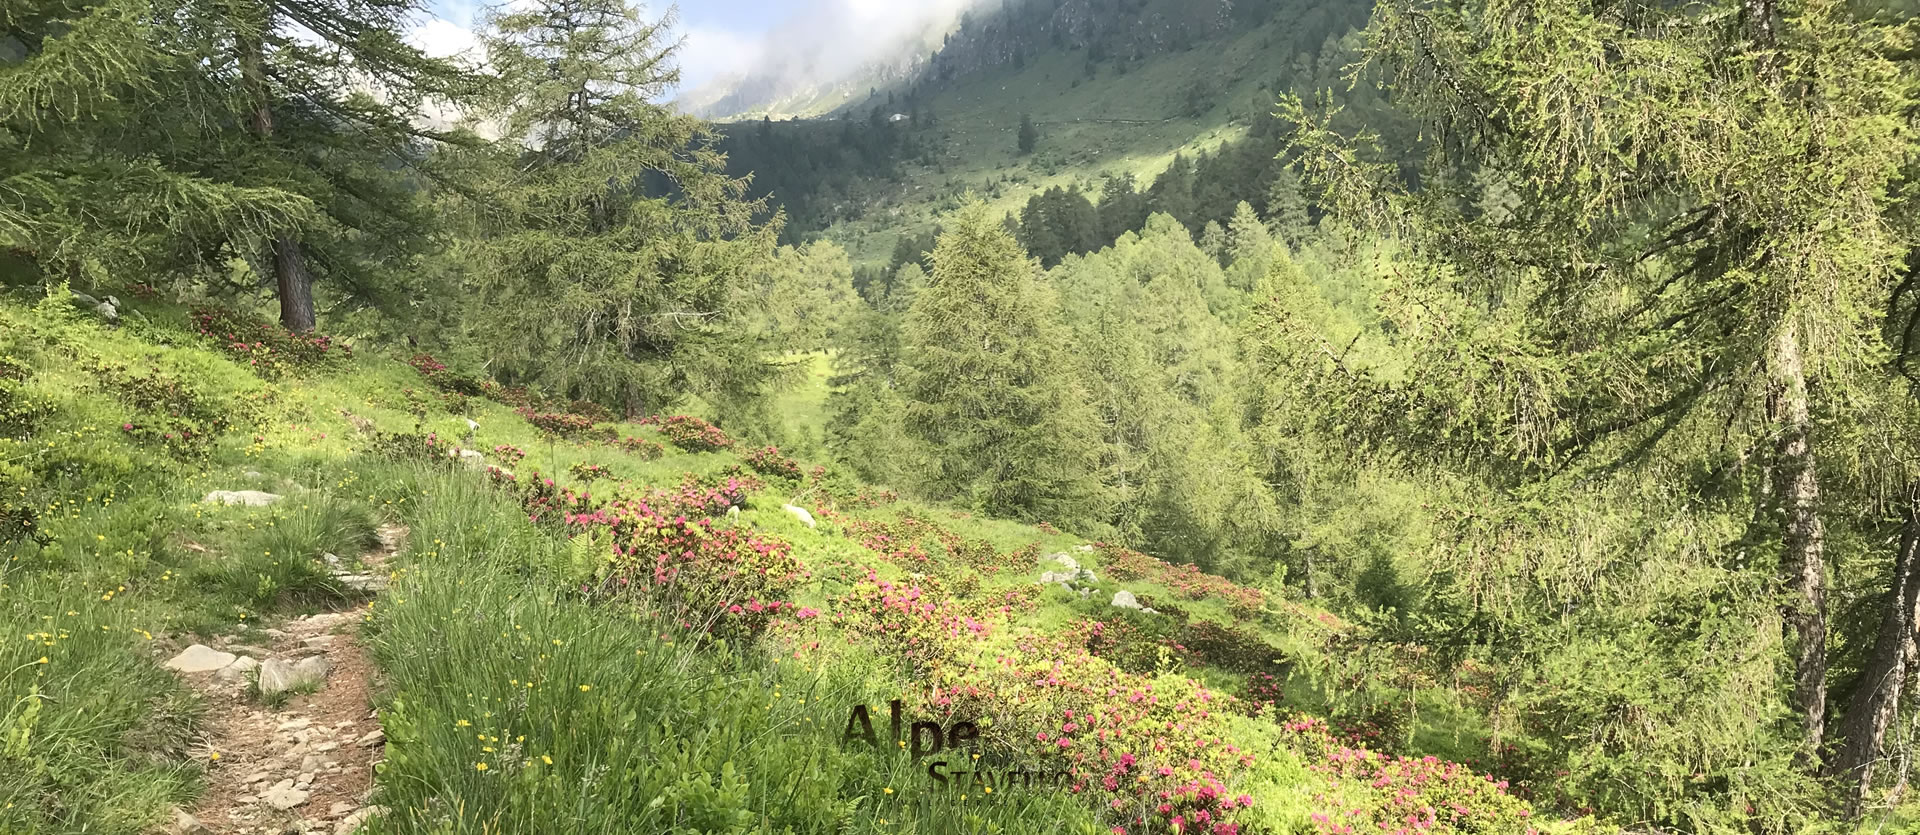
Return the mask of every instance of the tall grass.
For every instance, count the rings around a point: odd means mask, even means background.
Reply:
[[[383,472],[378,481],[419,488],[405,575],[376,607],[370,626],[377,659],[391,677],[392,696],[381,709],[389,746],[376,801],[393,810],[379,832],[1034,832],[1095,831],[1088,813],[1062,797],[1036,792],[969,795],[932,790],[922,764],[839,744],[852,704],[881,705],[898,694],[895,682],[868,674],[886,665],[808,662],[714,641],[694,647],[681,626],[629,604],[595,604],[571,597],[558,578],[566,548],[466,473]]]

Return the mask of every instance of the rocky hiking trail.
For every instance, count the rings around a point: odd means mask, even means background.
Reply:
[[[267,639],[249,642],[232,635],[188,647],[166,663],[203,697],[206,710],[195,752],[207,766],[207,788],[193,810],[176,810],[169,835],[205,835],[351,833],[383,809],[369,805],[375,764],[383,758],[385,739],[370,701],[375,668],[357,633],[364,609],[358,606],[279,621],[255,632]],[[360,557],[365,570],[355,573],[338,558],[326,555],[338,581],[366,592],[385,586],[382,564],[402,547],[408,529],[387,523],[378,528],[379,548]]]

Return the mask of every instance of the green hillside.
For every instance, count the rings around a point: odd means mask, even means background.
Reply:
[[[471,833],[1279,835],[1857,835],[1920,831],[1920,190],[1920,34],[1907,0],[1708,0],[1686,5],[1494,0],[1013,0],[969,6],[941,45],[830,118],[714,125],[674,109],[676,17],[626,0],[515,0],[456,32],[422,1],[18,0],[0,14],[0,835]],[[702,20],[769,36],[768,66],[843,66],[888,44],[826,57],[801,34],[924,20],[902,4],[831,1],[834,21],[778,29],[779,4],[688,6]],[[705,99],[743,103],[791,95],[813,79],[783,75]],[[695,20],[684,28],[710,45],[731,36]]]
[[[3,641],[9,748],[0,829],[146,832],[259,767],[259,751],[225,750],[207,734],[238,710],[298,717],[338,690],[370,695],[386,740],[371,785],[376,831],[489,831],[512,820],[591,831],[697,826],[732,831],[1087,831],[1120,808],[1166,822],[1151,798],[1171,790],[1173,808],[1264,831],[1300,831],[1329,796],[1357,823],[1461,801],[1484,832],[1519,826],[1528,806],[1491,785],[1450,764],[1380,757],[1340,733],[1413,754],[1484,756],[1485,735],[1432,689],[1416,727],[1379,728],[1329,688],[1360,672],[1350,624],[1248,587],[1055,531],[898,499],[678,418],[638,424],[516,410],[488,398],[453,393],[467,384],[423,359],[409,365],[370,350],[299,356],[270,349],[237,351],[163,300],[133,302],[140,323],[113,331],[60,300],[0,306],[0,356],[5,358],[8,560]],[[295,705],[210,691],[202,674],[175,681],[159,664],[189,646],[267,644],[271,632],[314,612],[354,612],[340,631],[368,647],[374,669],[337,671]],[[853,706],[870,705],[882,738],[893,698],[917,721],[976,720],[981,738],[945,755],[945,770],[994,775],[942,787],[908,751],[842,746]],[[323,555],[374,551],[375,529],[407,531],[376,569],[392,581],[375,596],[347,585]],[[1006,781],[1005,771],[1074,771],[1068,793],[1037,792]],[[660,564],[610,547],[658,540],[694,549]],[[229,488],[271,491],[271,505],[229,508],[205,497]],[[318,809],[296,807],[252,822],[316,820]],[[803,525],[784,504],[805,505],[818,522]],[[1116,608],[1121,592],[1148,608]]]

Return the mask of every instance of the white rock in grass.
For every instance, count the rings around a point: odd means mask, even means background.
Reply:
[[[1065,552],[1060,552],[1049,556],[1049,559],[1071,571],[1077,571],[1080,567],[1077,561]]]
[[[1126,590],[1121,590],[1115,593],[1111,605],[1115,607],[1139,610],[1143,608],[1133,593]]]
[[[322,656],[313,656],[295,661],[284,659],[269,659],[259,669],[258,688],[262,697],[271,697],[280,693],[306,687],[317,687],[323,684],[330,670],[330,663]]]
[[[485,455],[475,450],[467,449],[463,449],[458,452],[460,460],[472,469],[483,470],[487,467],[487,461]]]
[[[213,491],[207,494],[202,501],[206,504],[240,505],[252,507],[258,507],[270,505],[281,500],[280,495],[251,490],[243,491]]]
[[[814,528],[816,523],[814,519],[808,511],[803,508],[788,504],[790,505],[784,505],[784,509],[793,515],[810,528]]]
[[[237,657],[230,653],[222,652],[200,644],[194,644],[165,663],[166,667],[182,673],[201,673],[218,671],[234,663]]]

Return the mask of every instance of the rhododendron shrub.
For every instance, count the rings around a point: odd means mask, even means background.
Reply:
[[[1239,614],[1252,615],[1260,612],[1265,602],[1265,594],[1258,589],[1242,586],[1224,578],[1203,573],[1193,565],[1173,565],[1145,554],[1105,543],[1097,543],[1096,548],[1101,556],[1100,562],[1115,580],[1144,580],[1167,586],[1185,598],[1193,600],[1216,598],[1224,601]]]
[[[797,616],[797,608],[785,599],[808,574],[784,540],[716,522],[708,511],[742,501],[750,485],[737,480],[706,486],[690,473],[677,490],[654,490],[642,497],[595,498],[591,493],[566,488],[536,473],[523,480],[496,468],[488,469],[493,484],[515,491],[532,521],[559,526],[571,536],[589,535],[585,541],[606,543],[606,560],[595,574],[597,586],[586,589],[613,597],[637,595],[665,608],[689,627],[746,640],[760,636],[777,616]]]
[[[1065,634],[1066,639],[1084,648],[1092,654],[1126,671],[1138,673],[1148,673],[1154,671],[1164,644],[1162,639],[1124,620],[1114,619],[1101,621],[1084,620],[1069,628]]]
[[[300,369],[324,367],[351,358],[352,346],[336,341],[333,337],[316,332],[296,332],[231,309],[216,307],[202,307],[191,312],[190,322],[202,336],[216,343],[231,357],[245,362],[257,375],[276,380]]]
[[[911,678],[922,679],[963,662],[973,641],[988,634],[988,625],[944,595],[932,593],[918,585],[899,585],[870,573],[867,579],[856,584],[850,591],[836,599],[830,609],[855,633],[880,644],[903,665],[904,671]]]
[[[515,446],[502,444],[494,447],[494,454],[496,458],[504,461],[510,465],[517,464],[527,456],[526,451]]]
[[[1263,637],[1249,631],[1204,620],[1187,622],[1172,645],[1189,664],[1213,666],[1240,673],[1283,673],[1286,666],[1280,650],[1267,643]]]
[[[643,420],[643,424],[656,425],[663,435],[677,447],[690,452],[711,452],[730,448],[734,443],[722,430],[699,418],[683,415],[663,417],[653,416]]]
[[[768,446],[748,452],[745,460],[750,468],[764,475],[796,481],[803,479],[804,475],[802,468],[792,458],[782,455],[776,446]]]
[[[612,552],[602,586],[604,592],[645,594],[657,603],[668,606],[684,621],[731,637],[752,639],[763,633],[776,616],[796,611],[785,599],[807,575],[801,563],[792,556],[790,544],[775,537],[760,535],[743,528],[717,525],[713,519],[691,519],[639,500],[614,501],[587,513],[571,514],[565,520],[569,526],[584,529],[603,528],[611,532]]]
[[[1252,801],[1228,790],[1254,759],[1225,738],[1228,715],[1237,710],[1234,699],[1185,678],[1137,675],[1097,657],[1072,640],[1027,634],[1017,635],[1013,652],[989,651],[993,616],[974,613],[966,604],[919,584],[890,582],[871,574],[830,607],[847,632],[871,642],[875,650],[900,662],[908,678],[924,684],[914,695],[916,715],[932,715],[942,722],[975,721],[982,729],[982,742],[994,761],[1016,763],[1029,770],[1065,770],[1072,776],[1065,790],[1082,797],[1112,824],[1133,831],[1238,833],[1237,815]]]
[[[590,482],[596,480],[612,478],[612,471],[604,465],[583,462],[574,463],[569,469],[568,474],[577,481]]]
[[[439,464],[449,464],[458,455],[459,447],[451,442],[439,438],[436,433],[378,432],[368,441],[366,450],[372,454],[394,460]]]
[[[453,371],[426,353],[414,355],[407,363],[418,371],[431,384],[445,392],[469,396],[485,396],[486,392],[485,381],[478,377]]]
[[[627,453],[645,460],[652,460],[664,457],[665,449],[663,445],[657,442],[645,439],[633,437],[627,437],[615,442],[616,446]]]
[[[161,447],[180,459],[198,459],[208,454],[213,439],[244,419],[234,414],[232,409],[210,397],[188,382],[153,365],[137,372],[123,365],[95,362],[85,364],[86,370],[96,383],[136,410],[136,414],[121,424],[120,429],[128,437],[142,443]],[[33,412],[29,408],[11,407],[7,390],[0,389],[0,415],[25,419]]]
[[[516,411],[522,418],[535,427],[558,436],[571,438],[583,435],[594,428],[594,423],[589,419],[581,416],[563,412],[538,412],[528,408],[521,408]]]
[[[1538,832],[1534,813],[1523,800],[1509,793],[1507,782],[1434,757],[1395,757],[1341,743],[1322,720],[1296,716],[1283,720],[1283,744],[1305,756],[1309,769],[1325,780],[1312,797],[1314,833],[1378,833],[1382,832],[1495,835]],[[1579,831],[1600,831],[1587,825]]]

